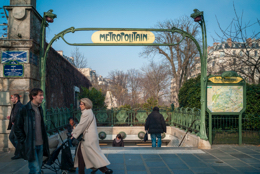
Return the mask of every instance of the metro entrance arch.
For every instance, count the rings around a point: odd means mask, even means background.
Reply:
[[[72,27],[65,30],[59,33],[52,38],[44,53],[45,37],[45,29],[48,24],[47,22],[53,22],[53,19],[57,17],[57,16],[51,12],[54,10],[50,10],[44,13],[41,28],[41,48],[40,52],[41,62],[40,68],[41,80],[41,88],[44,92],[44,96],[45,94],[46,67],[46,60],[48,52],[53,42],[60,38],[69,45],[76,46],[172,46],[180,44],[186,37],[191,39],[195,44],[198,50],[200,55],[201,65],[201,119],[197,121],[199,121],[201,126],[200,127],[199,135],[202,140],[208,140],[206,133],[205,123],[206,103],[206,94],[207,72],[207,41],[206,28],[204,19],[203,12],[196,9],[194,9],[194,13],[191,14],[191,16],[194,20],[194,21],[199,23],[201,27],[202,33],[202,42],[203,44],[202,49],[197,41],[191,34],[180,29],[174,27],[171,29],[159,29],[137,28],[76,28]],[[64,35],[68,33],[74,33],[79,31],[110,31],[117,32],[115,31],[125,32],[129,31],[138,32],[165,32],[178,33],[182,35],[182,39],[177,43],[164,44],[158,43],[150,43],[144,42],[146,37],[147,42],[147,36],[142,35],[141,37],[139,34],[139,39],[140,43],[132,43],[128,40],[138,38],[132,35],[128,36],[124,35],[125,42],[121,43],[69,43],[64,39]],[[99,39],[108,40],[106,37],[108,37],[113,40],[122,40],[122,36],[117,34],[116,37],[113,33],[109,33],[108,36],[101,35]],[[45,98],[42,105],[44,113],[46,113],[46,101]]]

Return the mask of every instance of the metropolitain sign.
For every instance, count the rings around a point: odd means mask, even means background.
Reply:
[[[155,39],[155,35],[152,32],[148,31],[98,31],[94,33],[93,34],[91,38],[93,43],[153,43]]]

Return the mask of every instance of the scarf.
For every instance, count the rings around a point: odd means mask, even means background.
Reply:
[[[121,141],[121,139],[116,139],[118,138],[115,139],[116,143],[122,142]]]

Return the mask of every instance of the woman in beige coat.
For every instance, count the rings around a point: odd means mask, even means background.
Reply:
[[[81,141],[78,146],[74,163],[74,167],[78,167],[79,169],[79,174],[84,174],[85,166],[88,170],[90,167],[93,171],[91,172],[94,173],[99,169],[102,173],[109,174],[113,173],[113,171],[112,170],[107,168],[106,166],[110,164],[110,163],[105,156],[101,150],[99,145],[99,141],[96,121],[95,117],[92,111],[92,102],[88,98],[84,98],[80,100],[80,108],[82,113],[79,124],[76,127],[72,132],[72,138],[78,138],[83,132],[83,137],[84,141]]]

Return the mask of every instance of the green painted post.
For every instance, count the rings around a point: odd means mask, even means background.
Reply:
[[[209,113],[209,141],[212,146],[212,115],[213,114]]]
[[[48,23],[45,21],[52,22],[53,22],[53,19],[57,17],[56,15],[52,13],[54,11],[52,10],[47,11],[49,12],[44,12],[44,13],[41,25],[40,45],[40,67],[41,85],[41,89],[42,89],[44,94],[44,98],[41,107],[42,105],[43,110],[44,118],[46,114],[46,93],[45,89],[46,69],[46,56],[44,56],[45,40],[45,34],[46,26],[48,26]]]
[[[194,17],[194,21],[199,23],[201,27],[202,32],[202,36],[203,52],[201,56],[200,54],[201,64],[201,122],[200,131],[199,135],[201,139],[206,140],[208,140],[208,138],[206,134],[205,120],[206,106],[207,99],[206,96],[207,70],[207,40],[206,27],[204,18],[203,11],[199,11],[198,9],[194,9],[194,13],[190,15],[193,19]]]
[[[131,119],[131,126],[130,124],[131,128],[133,125],[133,121],[134,111],[131,107],[131,113],[130,111]]]
[[[113,123],[114,111],[112,107],[111,111],[112,109],[112,118],[111,122],[112,120],[111,127],[113,127]]]
[[[239,116],[239,145],[242,145],[242,113],[240,113]]]

